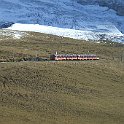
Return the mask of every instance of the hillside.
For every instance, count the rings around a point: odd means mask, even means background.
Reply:
[[[89,42],[83,41],[43,34],[38,33],[26,32],[21,33],[24,34],[22,38],[18,39],[11,37],[11,35],[7,36],[0,35],[0,61],[4,60],[9,62],[0,62],[0,67],[0,124],[83,124],[123,124],[124,122],[124,56],[124,45],[122,44],[110,42],[111,41],[106,42],[106,41],[99,43]],[[50,53],[55,53],[56,50],[59,53],[93,53],[97,54],[101,59],[97,61],[40,61],[19,61],[26,57],[34,57],[38,56],[42,58],[49,58]]]

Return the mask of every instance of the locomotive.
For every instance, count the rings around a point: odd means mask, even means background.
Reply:
[[[95,54],[56,54],[58,53],[50,55],[50,60],[55,60],[59,61],[60,59],[60,61],[65,60],[99,60],[99,56],[98,58]]]

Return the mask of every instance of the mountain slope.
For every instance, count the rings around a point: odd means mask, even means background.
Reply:
[[[89,41],[90,40],[95,41],[104,40],[108,40],[112,41],[121,42],[123,43],[124,39],[124,37],[122,33],[113,25],[102,25],[104,24],[100,25],[96,24],[96,26],[94,23],[94,27],[88,27],[87,29],[79,30],[69,29],[65,28],[61,28],[49,26],[42,25],[36,24],[20,24],[18,23],[14,24],[10,27],[6,29],[10,29],[8,30],[4,30],[8,32],[10,30],[11,33],[11,30],[26,31],[30,31],[43,33],[55,35],[60,36],[67,37],[75,39],[80,39],[81,41],[81,39]]]
[[[79,1],[73,0],[26,0],[2,0],[0,6],[0,20],[3,21],[8,21],[16,23],[31,23],[35,24],[37,23],[39,24],[52,26],[65,28],[69,28],[80,29],[82,30],[90,26],[94,26],[94,22],[96,24],[108,24],[106,25],[112,24],[116,26],[121,32],[124,32],[124,25],[123,20],[124,22],[124,17],[122,16],[116,15],[116,12],[113,10],[107,8],[109,7],[101,7],[98,5],[89,5],[91,1],[87,2],[88,4],[84,6],[84,5],[79,4]]]

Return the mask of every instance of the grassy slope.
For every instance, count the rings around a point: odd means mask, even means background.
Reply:
[[[40,56],[48,57],[50,53],[54,53],[55,51],[59,51],[61,53],[87,53],[88,51],[91,53],[96,53],[101,59],[98,61],[74,61],[52,62],[48,61],[36,62],[18,62],[0,63],[0,124],[67,124],[124,124],[124,58],[123,56],[124,46],[119,44],[106,44],[102,43],[98,44],[90,42],[72,40],[72,39],[58,37],[36,33],[31,33],[27,37],[17,40],[4,38],[3,40],[0,40],[0,58],[5,58],[7,59],[13,57],[17,58],[27,56],[34,56],[37,54]]]

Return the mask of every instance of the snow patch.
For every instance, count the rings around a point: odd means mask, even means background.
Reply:
[[[10,30],[6,29],[2,29],[1,31],[0,29],[0,35],[3,36],[11,37],[15,39],[19,39],[27,35],[27,33],[19,31]]]
[[[14,34],[14,37],[12,38],[19,39],[23,36],[20,34]]]

